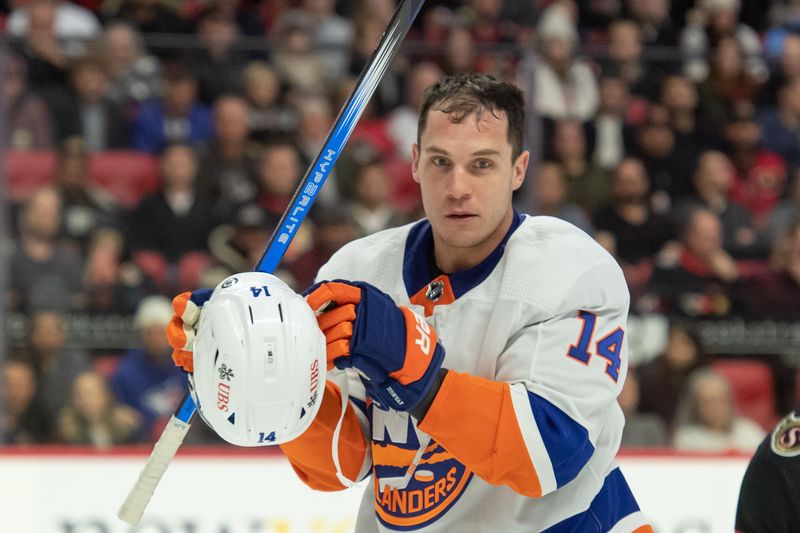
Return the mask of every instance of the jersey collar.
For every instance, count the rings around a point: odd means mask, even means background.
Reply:
[[[433,237],[430,222],[426,219],[421,220],[410,229],[405,245],[403,269],[403,278],[406,291],[412,302],[424,305],[421,299],[428,294],[426,299],[439,305],[450,303],[481,283],[487,278],[502,257],[506,245],[510,237],[526,217],[515,210],[511,226],[497,247],[479,264],[467,270],[451,273],[443,273],[436,268],[433,257]],[[429,306],[425,305],[427,316]]]

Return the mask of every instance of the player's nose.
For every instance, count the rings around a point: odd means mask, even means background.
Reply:
[[[470,196],[469,187],[469,173],[460,166],[456,165],[448,177],[446,184],[446,190],[448,197],[456,199],[462,199]]]

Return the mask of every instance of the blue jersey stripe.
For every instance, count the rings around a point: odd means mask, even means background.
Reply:
[[[617,468],[608,474],[601,489],[591,503],[589,509],[571,517],[543,531],[542,533],[606,533],[624,518],[640,510],[638,505],[621,471]]]
[[[528,391],[528,396],[535,422],[540,433],[551,462],[558,488],[574,479],[590,458],[594,451],[594,447],[591,443],[586,429],[554,405],[542,397]]]

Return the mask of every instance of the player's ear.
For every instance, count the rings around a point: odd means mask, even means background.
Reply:
[[[414,143],[412,146],[412,176],[414,181],[420,184],[419,171],[419,158],[420,152],[418,144]]]
[[[516,190],[521,186],[525,179],[530,156],[529,151],[523,151],[517,158],[514,163],[512,183],[512,190]]]

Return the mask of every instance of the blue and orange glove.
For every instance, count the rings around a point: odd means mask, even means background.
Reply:
[[[380,409],[394,409],[398,411],[410,411],[428,397],[433,387],[438,387],[445,350],[438,342],[435,330],[410,309],[397,306],[389,296],[366,282],[336,280],[316,284],[306,291],[306,298],[310,306],[317,314],[318,324],[326,336],[328,368],[354,368],[359,371],[368,394]]]
[[[196,333],[196,328],[198,324],[203,305],[212,295],[212,289],[199,289],[192,292],[185,292],[178,295],[172,301],[174,315],[167,327],[167,336],[169,344],[173,349],[172,357],[175,364],[187,372],[193,372],[193,355],[192,351]]]

